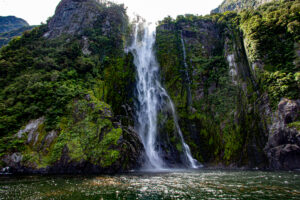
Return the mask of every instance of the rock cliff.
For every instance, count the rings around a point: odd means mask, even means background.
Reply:
[[[298,169],[300,165],[300,137],[299,126],[294,126],[300,122],[295,122],[299,119],[300,109],[300,100],[294,100],[282,99],[278,105],[277,111],[272,114],[272,122],[269,128],[269,135],[268,141],[266,145],[265,150],[269,159],[270,168],[279,170],[283,169],[290,170],[294,169]]]
[[[121,5],[93,0],[62,0],[58,6],[55,14],[46,25],[41,25],[30,32],[26,32],[22,37],[14,39],[9,45],[1,49],[0,55],[1,85],[1,118],[0,122],[1,136],[0,154],[1,160],[0,165],[4,167],[5,171],[16,173],[112,173],[130,170],[138,167],[142,158],[143,148],[138,135],[133,128],[132,100],[135,77],[132,55],[124,52],[125,40],[129,26],[125,8]]]
[[[104,1],[88,0],[62,0],[58,6],[54,16],[44,25],[39,26],[15,39],[0,50],[0,165],[5,172],[26,173],[110,173],[126,171],[141,166],[144,150],[138,135],[134,129],[136,107],[135,102],[136,71],[133,62],[133,55],[124,51],[126,45],[130,39],[132,25],[129,23],[124,6]],[[257,7],[255,11],[249,10],[234,12],[217,13],[206,16],[184,15],[173,19],[168,17],[161,21],[157,27],[155,48],[160,68],[161,81],[174,103],[178,116],[178,120],[186,142],[190,147],[194,158],[208,165],[225,165],[231,167],[290,170],[300,168],[299,110],[300,112],[299,31],[300,4],[299,0],[274,2]],[[182,144],[178,139],[172,114],[169,109],[162,106],[159,110],[157,120],[163,158],[172,166],[180,162],[179,154],[183,151]]]
[[[201,17],[191,15],[179,16],[175,19],[165,18],[157,28],[156,50],[161,69],[164,85],[175,102],[183,131],[195,158],[204,163],[221,163],[233,167],[241,167],[279,169],[291,170],[300,168],[299,161],[299,146],[298,142],[299,130],[299,83],[297,78],[299,73],[298,36],[289,32],[287,27],[295,22],[292,16],[298,12],[299,8],[297,1],[269,4],[257,8],[256,15],[247,10],[240,13],[232,12]],[[263,17],[273,15],[280,12],[286,17],[286,21],[281,21],[274,25],[275,21]],[[161,125],[166,132],[173,132],[166,119]],[[185,70],[183,55],[186,50],[188,68]],[[277,51],[273,50],[280,47],[287,47]],[[258,15],[262,20],[256,24]],[[286,10],[285,15],[281,10]],[[183,47],[181,39],[185,43]]]

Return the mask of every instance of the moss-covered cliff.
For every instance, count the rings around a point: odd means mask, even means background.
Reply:
[[[58,6],[55,15],[44,25],[39,26],[15,39],[0,50],[0,167],[8,167],[13,172],[26,173],[91,173],[118,172],[139,167],[143,152],[143,148],[138,135],[134,130],[135,106],[136,71],[133,62],[133,55],[124,51],[131,38],[131,27],[124,6],[107,2],[101,3],[95,0],[62,0]],[[173,19],[169,17],[160,22],[157,28],[155,49],[160,67],[161,82],[174,102],[180,125],[184,138],[190,147],[194,158],[203,163],[278,169],[295,169],[300,167],[300,136],[299,132],[300,110],[300,65],[299,61],[300,43],[300,1],[296,0],[269,3],[256,8],[237,12],[218,13],[206,16],[184,15]],[[172,166],[181,163],[182,143],[176,133],[173,115],[167,105],[160,107],[157,118],[160,144],[163,158]]]
[[[133,94],[135,78],[135,72],[132,55],[124,53],[125,43],[130,28],[125,9],[122,5],[107,3],[100,4],[93,0],[80,1],[64,0],[58,6],[55,14],[46,25],[36,27],[33,31],[24,33],[22,37],[15,39],[1,49],[0,56],[1,91],[0,96],[0,127],[1,139],[0,156],[2,160],[1,165],[10,167],[18,172],[51,172],[55,173],[98,172],[112,172],[130,169],[136,166],[143,148],[136,133],[133,129],[133,117],[131,112],[133,104]]]
[[[267,167],[285,169],[299,168],[299,130],[291,129],[299,118],[299,79],[299,8],[299,1],[287,1],[287,2],[268,4],[260,7],[256,10],[248,10],[240,13],[230,12],[202,17],[190,15],[178,16],[176,20],[166,17],[157,28],[157,37],[156,46],[158,60],[161,66],[161,74],[163,82],[172,98],[175,102],[180,119],[180,124],[194,155],[199,161],[206,162],[233,164],[238,166]],[[291,110],[292,120],[283,123],[280,127],[275,125],[280,119],[277,109],[277,105],[282,98],[281,104],[294,104]],[[286,158],[277,158],[283,148],[290,145],[296,145],[294,149],[287,150],[285,154]],[[280,134],[280,137],[285,138],[269,147],[271,141],[274,134]],[[294,157],[298,157],[294,163],[287,161]],[[276,148],[277,156],[273,154],[271,148]],[[186,61],[184,61],[184,51],[186,51]],[[288,112],[286,107],[283,113]],[[184,62],[188,65],[186,69]]]

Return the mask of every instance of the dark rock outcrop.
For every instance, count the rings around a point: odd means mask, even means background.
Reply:
[[[99,4],[94,0],[62,0],[59,4],[56,9],[55,15],[51,18],[48,24],[49,31],[43,35],[44,37],[51,38],[57,37],[63,34],[68,34],[72,35],[79,34],[86,28],[90,28],[97,19],[97,17],[99,14]]]
[[[273,114],[271,127],[270,125],[269,130],[269,136],[268,141],[265,148],[265,151],[268,157],[269,161],[270,168],[274,169],[287,170],[300,169],[300,132],[295,128],[289,127],[289,124],[299,119],[300,113],[300,100],[295,101],[286,99],[282,99],[278,105],[278,110]]]
[[[85,30],[94,26],[94,24],[98,19],[98,17],[103,15],[102,11],[104,8],[114,6],[115,4],[107,2],[103,2],[95,0],[62,0],[59,4],[56,9],[55,15],[49,20],[48,27],[49,31],[44,34],[44,37],[49,38],[53,38],[58,37],[64,34],[73,36],[74,35],[78,35],[82,34]],[[102,23],[103,32],[109,32],[110,26],[112,22],[110,19],[106,18],[107,19],[103,19],[103,25]],[[127,14],[123,13],[113,13],[116,14],[121,14],[123,17]]]

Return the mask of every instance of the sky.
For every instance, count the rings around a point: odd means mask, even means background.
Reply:
[[[141,16],[149,21],[154,22],[161,20],[165,17],[169,15],[175,18],[178,15],[188,14],[192,14],[205,15],[210,13],[210,11],[220,5],[223,0],[113,0],[114,2],[119,3],[124,3],[128,10],[128,15],[133,17],[133,13],[137,14]],[[49,17],[53,16],[56,7],[61,0],[0,0],[0,16],[4,16],[13,15],[17,17],[25,19],[30,25],[38,25],[45,22]]]

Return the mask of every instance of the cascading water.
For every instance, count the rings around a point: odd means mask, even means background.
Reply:
[[[189,107],[191,104],[192,99],[191,94],[190,85],[191,83],[188,72],[188,66],[186,60],[186,52],[185,45],[182,32],[181,30],[181,41],[183,53],[184,63],[185,78],[187,83],[186,82],[187,86],[187,102]]]
[[[158,136],[157,123],[157,117],[159,108],[162,104],[161,99],[166,96],[168,102],[171,106],[175,127],[182,143],[184,155],[186,158],[185,164],[192,168],[197,168],[197,161],[193,158],[189,147],[185,142],[179,126],[174,106],[169,96],[164,88],[160,85],[159,78],[159,69],[153,49],[155,41],[155,28],[151,29],[151,26],[144,27],[144,24],[136,24],[136,28],[133,43],[129,49],[134,55],[134,61],[137,71],[137,97],[138,101],[137,116],[137,130],[143,143],[148,161],[145,167],[149,169],[159,170],[167,168],[167,165],[161,157],[160,158],[161,151],[158,147],[157,134]]]
[[[158,67],[155,60],[152,49],[155,41],[153,32],[149,31],[149,27],[139,30],[141,24],[137,24],[135,32],[133,44],[130,48],[134,55],[134,63],[137,69],[137,95],[139,103],[139,107],[137,111],[138,127],[138,131],[145,149],[146,154],[150,163],[149,164],[148,168],[163,169],[165,165],[163,161],[159,155],[158,149],[156,147],[157,129],[157,121],[158,99],[158,88],[156,84],[156,80],[158,79]],[[144,31],[144,33],[141,41],[138,40],[139,35],[139,31]]]
[[[183,149],[184,155],[186,158],[187,163],[189,167],[195,169],[203,166],[200,164],[198,164],[198,161],[192,157],[192,155],[189,147],[185,142],[182,132],[179,125],[176,113],[175,107],[171,99],[164,88],[160,86],[159,86],[161,91],[162,91],[161,95],[164,95],[168,99],[171,106],[171,109],[175,126],[177,132],[178,132],[181,142],[183,146]]]

